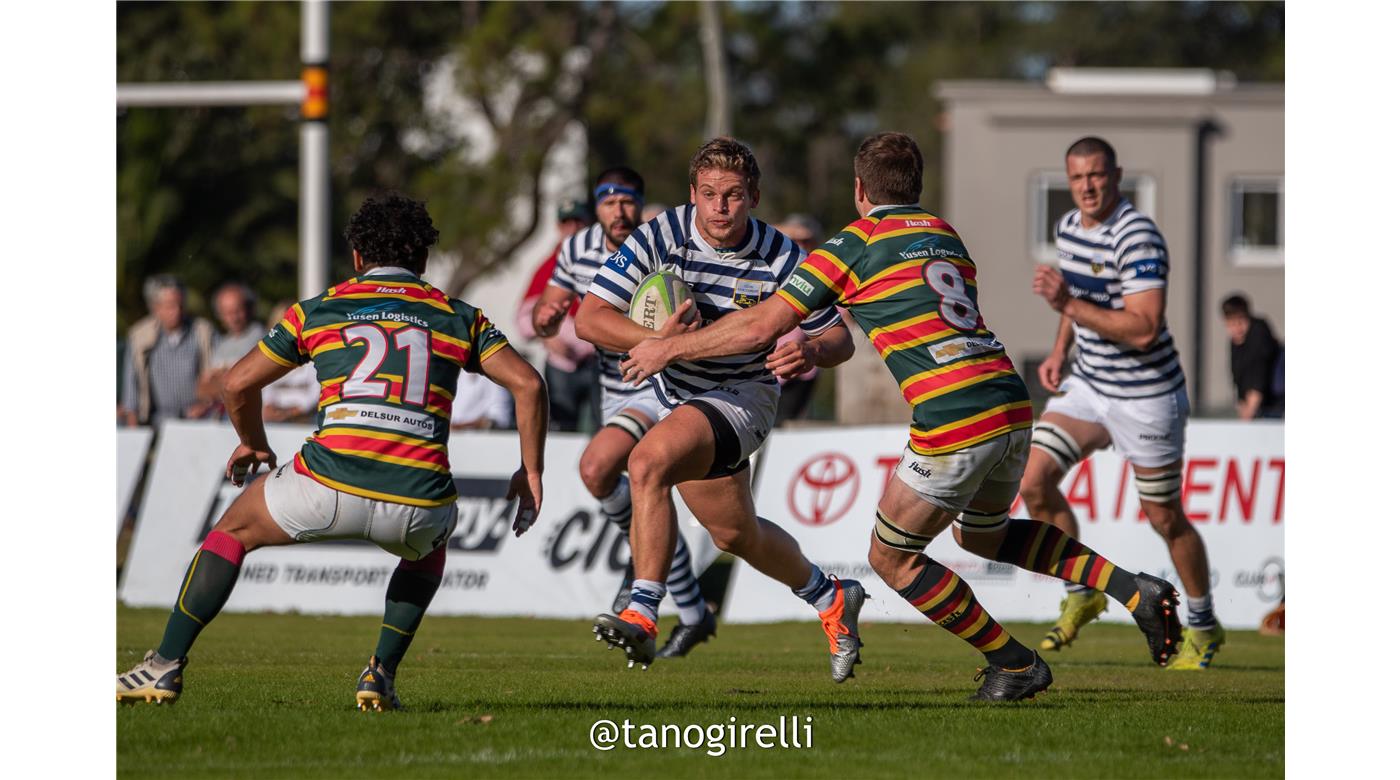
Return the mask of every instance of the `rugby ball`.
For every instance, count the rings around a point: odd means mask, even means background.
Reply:
[[[651,273],[642,279],[630,303],[629,318],[652,331],[660,330],[668,318],[687,300],[694,300],[694,295],[679,274],[664,269]],[[685,318],[686,323],[693,321],[698,314],[697,308],[692,307]]]

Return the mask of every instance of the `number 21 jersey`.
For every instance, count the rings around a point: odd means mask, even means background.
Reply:
[[[444,505],[457,499],[447,454],[451,408],[461,370],[481,373],[481,362],[508,344],[504,337],[479,310],[436,289],[404,269],[378,268],[329,289],[324,295],[297,303],[258,345],[265,356],[287,367],[313,361],[321,388],[316,432],[295,456],[294,469],[328,487],[367,498],[420,506]]]

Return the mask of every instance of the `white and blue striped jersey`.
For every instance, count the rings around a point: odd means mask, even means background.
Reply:
[[[1084,228],[1078,208],[1070,211],[1056,223],[1056,242],[1060,268],[1072,296],[1103,308],[1123,310],[1124,296],[1167,286],[1168,254],[1166,244],[1154,222],[1122,198],[1109,218],[1094,228]],[[1090,328],[1074,324],[1076,354],[1072,371],[1089,382],[1102,395],[1118,398],[1147,398],[1175,392],[1185,381],[1174,343],[1164,318],[1155,343],[1143,351],[1105,339]]]
[[[555,269],[548,283],[576,294],[580,299],[587,294],[597,270],[607,259],[610,253],[606,246],[603,226],[596,223],[589,228],[576,232],[564,241],[557,254]],[[597,358],[601,386],[608,392],[630,394],[638,390],[623,381],[620,368],[621,354],[598,348]]]
[[[597,273],[589,292],[626,312],[642,278],[664,267],[679,274],[694,293],[699,314],[707,324],[728,313],[752,306],[775,293],[806,256],[803,250],[776,229],[751,217],[745,235],[736,249],[715,249],[706,242],[694,224],[694,206],[689,204],[671,209],[638,228]],[[776,384],[776,380],[764,364],[772,344],[761,351],[698,361],[678,361],[653,378],[667,403],[678,403],[718,387],[752,381]],[[814,311],[800,324],[808,336],[816,336],[841,321],[834,306]]]

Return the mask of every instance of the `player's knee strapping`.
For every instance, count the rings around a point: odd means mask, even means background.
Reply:
[[[1071,435],[1064,428],[1049,422],[1043,422],[1035,425],[1031,439],[1031,446],[1038,448],[1050,455],[1063,472],[1067,472],[1083,458],[1082,450]]]
[[[899,551],[918,553],[923,551],[932,541],[934,537],[910,532],[893,523],[883,512],[877,509],[875,530],[876,538],[883,544]]]
[[[1002,531],[1007,527],[1010,507],[997,512],[982,512],[968,508],[963,511],[954,522],[955,527],[962,533],[993,533]]]
[[[1030,663],[1033,658],[1029,650],[1015,640],[981,606],[970,587],[953,571],[925,556],[920,556],[922,565],[913,582],[898,593],[927,618],[970,644],[998,666],[1017,668]]]
[[[652,421],[644,416],[633,413],[629,410],[625,409],[614,415],[604,422],[604,427],[615,427],[627,433],[639,442],[652,425]]]
[[[1172,470],[1152,475],[1135,475],[1135,483],[1141,500],[1157,503],[1167,503],[1180,496],[1183,480],[1181,470]]]

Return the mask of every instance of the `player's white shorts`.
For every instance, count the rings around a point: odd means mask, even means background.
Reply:
[[[758,450],[774,427],[776,421],[780,388],[775,382],[744,382],[724,386],[692,396],[684,402],[699,409],[710,421],[716,437],[716,459],[711,472],[711,476],[721,476],[740,472],[751,455]],[[661,412],[663,419],[682,403],[671,406],[662,403]]]
[[[333,489],[297,472],[290,462],[281,466],[267,478],[264,490],[269,513],[280,528],[299,542],[352,539],[360,539],[373,542],[388,552],[409,560],[417,560],[427,555],[453,532],[458,521],[457,502],[435,507],[421,507],[365,498]]]
[[[605,425],[624,409],[633,409],[644,413],[649,416],[653,424],[661,419],[663,406],[649,384],[645,384],[634,392],[626,393],[615,392],[606,388],[602,388],[601,405],[602,420]]]
[[[1189,402],[1184,385],[1175,392],[1144,399],[1110,398],[1099,393],[1083,378],[1071,374],[1060,385],[1062,394],[1051,397],[1045,408],[1046,414],[1051,412],[1103,426],[1109,434],[1113,445],[1125,459],[1136,466],[1154,469],[1183,459],[1186,420],[1189,414]]]
[[[946,454],[930,456],[918,454],[906,446],[896,472],[901,480],[928,502],[956,515],[963,512],[975,498],[981,508],[1000,511],[1010,508],[1019,490],[1019,484],[1029,456],[1031,431],[1024,429],[1009,432],[978,444]]]

